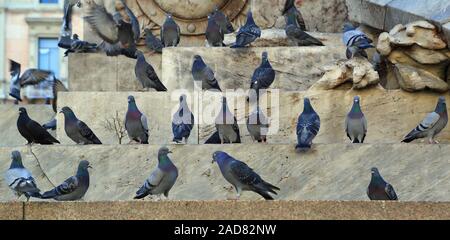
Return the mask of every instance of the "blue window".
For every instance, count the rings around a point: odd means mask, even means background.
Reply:
[[[40,0],[39,2],[42,4],[57,4],[58,2],[58,0]]]

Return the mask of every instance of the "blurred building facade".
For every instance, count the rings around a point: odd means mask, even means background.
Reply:
[[[10,99],[8,95],[10,79],[9,66],[9,59],[19,62],[22,66],[22,72],[28,68],[37,68],[54,71],[57,78],[67,84],[68,70],[68,58],[63,57],[64,49],[59,49],[57,45],[62,21],[64,0],[0,0],[0,99]],[[31,102],[35,99],[45,99],[49,87],[41,86],[29,87],[24,91],[24,98]],[[81,11],[75,7],[73,19],[73,31],[83,38],[83,33],[81,15]]]

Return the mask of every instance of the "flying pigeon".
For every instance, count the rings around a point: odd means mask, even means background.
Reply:
[[[131,26],[131,29],[133,33],[133,37],[135,42],[137,42],[140,38],[140,27],[139,22],[137,18],[125,2],[125,0],[121,0],[121,2],[123,5],[126,13],[129,18]]]
[[[175,183],[177,179],[178,175],[178,170],[176,166],[172,162],[168,156],[169,153],[173,153],[166,147],[161,147],[158,152],[158,165],[156,169],[155,169],[136,193],[135,199],[141,199],[149,195],[156,195],[163,194],[167,198],[171,189]]]
[[[71,40],[72,32],[72,19],[73,7],[75,3],[71,3],[71,2],[66,0],[64,6],[63,20],[62,22],[59,39],[58,42],[58,47],[65,49],[69,49],[71,48],[72,38]]]
[[[247,128],[253,140],[259,142],[266,142],[266,136],[268,131],[269,125],[268,119],[265,116],[258,104],[257,106],[254,112],[253,112],[248,116],[246,124],[247,124]]]
[[[162,48],[163,50],[164,46],[160,39],[153,35],[152,31],[150,29],[146,29],[144,30],[145,34],[145,41],[147,48],[153,51],[158,53],[162,53]]]
[[[242,191],[252,191],[257,193],[263,197],[267,200],[273,200],[273,197],[269,193],[277,194],[274,190],[280,190],[279,188],[265,181],[252,169],[248,165],[241,161],[235,159],[226,153],[221,151],[216,151],[213,155],[213,163],[217,162],[218,165],[223,176],[227,181],[233,185],[237,192],[237,199],[239,199]]]
[[[177,143],[180,143],[183,139],[184,137],[186,145],[192,129],[193,129],[194,123],[194,116],[190,110],[186,100],[186,95],[182,94],[179,99],[180,103],[178,110],[174,113],[172,121],[172,131],[174,136],[173,141]]]
[[[258,101],[259,99],[259,91],[262,89],[266,89],[270,87],[270,86],[273,82],[275,78],[275,72],[270,63],[268,59],[268,55],[267,52],[263,52],[262,55],[262,61],[259,67],[255,69],[255,70],[252,77],[250,85],[251,93],[250,91],[250,96],[256,94],[257,98]],[[249,97],[252,98],[254,97]]]
[[[221,144],[224,144],[225,142],[234,143],[241,143],[239,128],[237,121],[235,117],[230,111],[228,107],[227,102],[225,97],[223,97],[222,100],[222,106],[221,110],[215,120],[215,125],[218,132],[221,140]]]
[[[57,140],[49,133],[38,123],[30,118],[27,113],[26,109],[20,106],[19,111],[19,116],[17,122],[17,127],[19,132],[28,142],[28,144],[36,143],[44,145],[50,145],[54,143],[61,143]]]
[[[306,31],[306,25],[303,18],[301,13],[297,8],[295,5],[295,0],[287,0],[285,3],[285,5],[282,14],[283,15],[287,17],[291,17],[296,19],[297,24],[302,31]]]
[[[211,68],[206,65],[201,56],[195,54],[192,69],[192,74],[195,81],[201,81],[202,83],[202,90],[216,90],[221,91],[221,89],[214,75],[214,73]]]
[[[165,47],[171,47],[171,46],[175,47],[179,44],[180,40],[180,28],[174,20],[171,14],[166,14],[166,19],[161,28],[161,32],[160,37],[161,35],[161,40]]]
[[[156,91],[167,91],[167,89],[162,83],[158,77],[153,67],[146,61],[145,57],[142,52],[138,50],[137,52],[136,50],[137,61],[135,67],[135,73],[136,77],[141,83],[143,87],[147,89],[152,88],[156,89]]]
[[[395,191],[393,187],[383,179],[379,172],[377,168],[372,168],[371,171],[371,180],[369,185],[367,189],[367,194],[370,200],[398,200],[398,198]]]
[[[215,21],[220,27],[221,28],[223,33],[226,34],[232,33],[235,31],[231,23],[226,15],[218,9],[217,5],[212,15],[212,17]]]
[[[143,144],[148,144],[149,131],[147,122],[147,118],[144,114],[140,112],[136,104],[134,96],[128,96],[128,108],[125,119],[124,125],[130,139]]]
[[[293,15],[286,15],[286,24],[285,31],[287,36],[290,41],[294,42],[299,46],[324,46],[324,44],[319,40],[313,37],[301,29],[299,25],[298,26],[297,18]]]
[[[354,143],[363,143],[367,132],[367,121],[361,109],[360,104],[360,99],[359,95],[354,97],[353,105],[345,120],[345,130],[349,139]]]
[[[68,107],[63,107],[61,111],[64,115],[65,120],[64,124],[64,128],[66,133],[68,137],[72,139],[75,143],[84,145],[89,144],[102,144],[101,142],[89,127],[82,121],[78,119],[72,110]]]
[[[128,57],[128,58],[137,59],[136,53],[137,49],[136,46],[133,46],[128,48],[124,48],[122,44],[119,42],[115,44],[111,44],[105,41],[102,41],[98,46],[98,48],[102,50],[106,55],[111,57],[116,56],[122,55]]]
[[[346,55],[349,60],[355,56],[361,56],[367,58],[368,58],[367,54],[364,49],[373,48],[375,47],[371,44],[373,41],[367,37],[367,35],[355,27],[350,23],[345,23],[343,29],[343,35],[342,39],[343,43],[347,46]]]
[[[421,138],[428,138],[429,143],[437,143],[433,138],[442,131],[446,126],[448,121],[448,117],[445,97],[441,96],[438,101],[437,105],[434,111],[428,114],[417,127],[410,132],[402,141],[408,143],[416,139]]]
[[[42,125],[43,128],[48,130],[48,129],[52,130],[56,130],[57,125],[57,121],[56,118],[53,118],[53,119],[46,123]]]
[[[236,38],[236,42],[230,47],[233,48],[240,48],[245,47],[254,41],[258,38],[261,37],[261,30],[256,24],[252,16],[252,12],[248,11],[247,15],[247,19],[245,25],[240,28],[238,32]]]
[[[319,131],[320,127],[320,118],[313,108],[310,102],[310,99],[305,97],[304,100],[304,107],[303,111],[298,118],[296,131],[297,135],[297,143],[296,147],[295,147],[297,151],[306,151],[310,149],[312,144],[313,139],[315,138]]]
[[[221,47],[226,45],[223,43],[224,37],[224,33],[222,29],[211,16],[212,15],[208,15],[208,23],[205,34],[208,42],[209,46],[214,47]]]
[[[71,177],[67,179],[60,185],[51,190],[46,192],[42,194],[42,199],[53,199],[59,201],[74,201],[82,199],[88,190],[89,186],[89,182],[90,180],[88,168],[91,168],[90,164],[87,160],[83,160],[79,163],[76,175]]]
[[[14,150],[11,155],[11,163],[10,167],[6,172],[4,178],[5,182],[8,186],[14,193],[18,197],[25,195],[28,201],[30,197],[35,197],[40,198],[40,191],[37,187],[36,183],[30,171],[25,168],[22,162],[22,158],[20,152]]]
[[[70,47],[64,54],[64,56],[68,56],[70,52],[71,53],[82,53],[95,52],[97,49],[97,44],[84,41],[80,40],[78,35],[74,33],[73,38]]]

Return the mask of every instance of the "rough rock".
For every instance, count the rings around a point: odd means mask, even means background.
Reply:
[[[326,71],[322,78],[316,83],[311,87],[314,89],[318,89],[327,90],[336,88],[341,85],[347,82],[351,81],[353,84],[353,88],[358,89],[365,88],[371,85],[377,84],[380,81],[378,73],[373,69],[373,65],[365,58],[360,57],[356,57],[349,60],[343,60],[339,61],[333,66],[327,67]]]
[[[430,89],[439,92],[443,92],[448,91],[449,87],[448,83],[428,72],[421,69],[418,69],[408,65],[400,64],[395,64],[395,70],[396,76],[400,85],[403,90],[410,91],[412,92],[426,89]]]
[[[437,64],[441,63],[445,61],[449,61],[450,55],[450,50],[446,48],[442,50],[439,51],[423,48],[418,45],[414,45],[404,52],[413,59],[421,64]]]
[[[384,32],[379,35],[378,42],[376,47],[379,53],[385,56],[388,56],[391,51],[392,51],[390,35],[386,32]]]

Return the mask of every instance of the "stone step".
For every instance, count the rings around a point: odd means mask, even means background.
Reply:
[[[251,77],[255,68],[259,66],[262,51],[268,51],[270,61],[277,73],[273,87],[288,90],[305,90],[321,77],[323,73],[322,67],[339,59],[345,58],[345,49],[342,44],[336,45],[340,36],[336,34],[318,34],[321,38],[329,41],[331,45],[324,47],[254,47],[246,49],[241,49],[197,47],[181,47],[164,49],[163,54],[145,54],[147,61],[153,66],[164,85],[171,91],[182,88],[192,90],[194,86],[191,70],[193,61],[193,56],[197,54],[202,56],[207,64],[213,69],[222,88],[248,88]],[[121,56],[117,57],[109,57],[101,53],[91,53],[87,54],[70,54],[69,59],[69,90],[74,91],[142,91],[142,87],[136,78],[134,72],[135,60]]]
[[[439,95],[430,92],[408,93],[401,90],[385,90],[378,87],[374,87],[369,89],[356,91],[332,90],[333,91],[314,90],[295,92],[277,92],[273,90],[267,95],[263,95],[261,99],[261,106],[266,116],[270,117],[272,126],[271,133],[267,138],[268,143],[296,144],[296,125],[297,119],[303,108],[303,97],[310,97],[313,105],[321,118],[321,127],[318,135],[315,139],[314,143],[344,143],[349,142],[344,130],[344,118],[350,109],[355,95],[361,96],[361,105],[368,122],[368,131],[365,143],[399,143],[407,133],[413,129],[428,113],[434,110]],[[85,122],[105,144],[119,144],[115,131],[109,130],[105,127],[106,120],[112,120],[118,113],[118,120],[123,121],[127,107],[127,95],[134,95],[140,110],[146,114],[149,122],[151,144],[170,144],[172,139],[171,122],[173,113],[178,107],[178,99],[181,94],[177,92],[167,93],[117,92],[65,92],[60,94],[59,107],[68,106],[72,108],[79,118]],[[217,93],[205,92],[187,92],[190,108],[194,113],[196,126],[193,131],[189,140],[190,144],[204,143],[215,131],[215,118],[220,111],[221,103],[221,95]],[[227,92],[229,108],[234,110],[235,115],[238,120],[243,143],[253,143],[247,129],[245,121],[249,111],[254,111],[254,107],[246,104],[246,93],[242,92],[236,96]],[[66,135],[63,128],[63,115],[58,113],[58,126],[57,135],[62,144],[74,144]],[[442,143],[450,143],[450,130],[447,126],[436,138]],[[122,143],[129,143],[128,137],[124,136]]]
[[[19,133],[17,129],[17,120],[19,115],[18,111],[19,107],[26,107],[29,117],[41,124],[46,123],[52,119],[55,114],[52,109],[51,105],[22,105],[4,104],[0,104],[0,110],[1,114],[0,121],[0,128],[2,133],[2,137],[0,139],[0,146],[18,146],[25,145],[27,142]],[[56,135],[56,131],[50,131],[51,134]]]
[[[237,159],[244,161],[257,172],[265,180],[281,188],[275,198],[281,200],[352,200],[356,201],[367,200],[366,189],[370,180],[370,167],[378,167],[384,179],[393,185],[401,201],[450,201],[449,161],[450,145],[398,144],[317,144],[312,151],[304,154],[297,154],[292,145],[250,145],[202,145],[170,146],[172,160],[179,170],[179,177],[169,195],[169,200],[224,200],[235,196],[235,192],[229,183],[224,180],[217,165],[211,162],[213,153],[218,150],[226,152]],[[114,146],[91,146],[33,146],[30,151],[30,147],[0,148],[0,169],[9,169],[11,150],[19,150],[22,154],[24,164],[33,174],[41,191],[48,190],[74,174],[79,161],[85,158],[92,163],[90,188],[84,198],[85,201],[107,201],[132,200],[136,191],[153,170],[157,163],[156,157],[159,145]],[[0,201],[12,201],[16,198],[4,183],[0,183]],[[243,192],[241,200],[261,200],[260,196],[251,192]],[[156,200],[160,197],[153,197],[149,199]]]

